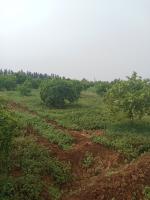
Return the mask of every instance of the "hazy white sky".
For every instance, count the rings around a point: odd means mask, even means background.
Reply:
[[[150,0],[0,0],[0,68],[10,68],[16,71],[20,69],[40,72],[45,73],[54,73],[68,77],[80,79],[84,77],[91,80],[95,79],[108,80],[129,75],[132,71],[136,71],[144,77],[150,77]]]

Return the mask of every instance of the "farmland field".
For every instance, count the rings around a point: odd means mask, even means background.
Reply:
[[[93,85],[87,89],[82,91],[79,99],[72,104],[67,104],[62,108],[47,107],[41,100],[40,95],[40,89],[32,89],[30,95],[21,95],[18,90],[7,91],[7,90],[0,91],[0,99],[2,110],[7,112],[6,116],[13,118],[16,124],[10,147],[6,152],[4,148],[1,149],[0,187],[2,188],[0,199],[5,200],[57,200],[61,199],[66,200],[92,200],[96,199],[113,200],[145,200],[150,198],[150,115],[144,115],[142,119],[137,119],[132,121],[122,112],[118,112],[116,116],[109,112],[104,96],[97,94]],[[5,144],[1,136],[1,144],[8,147],[9,141]],[[5,137],[9,138],[11,134],[8,132]],[[4,159],[5,153],[8,159]]]

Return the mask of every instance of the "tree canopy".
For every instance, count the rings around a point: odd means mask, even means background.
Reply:
[[[136,72],[134,72],[131,77],[127,77],[127,80],[122,80],[118,81],[111,87],[106,96],[106,100],[113,109],[114,111],[118,111],[118,110],[122,111],[127,114],[128,117],[132,120],[137,117],[141,119],[144,115],[149,113],[150,105],[150,81],[148,80],[143,79],[139,76],[138,76]]]
[[[53,106],[54,107],[62,107],[64,106],[66,102],[72,103],[78,99],[80,95],[81,89],[81,88],[77,82],[58,79],[59,80],[49,80],[45,82],[42,84],[40,94],[41,98],[45,104],[49,107]]]

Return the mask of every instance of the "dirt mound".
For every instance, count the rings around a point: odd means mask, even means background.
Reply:
[[[113,174],[110,176],[101,177],[101,176],[96,180],[92,186],[86,187],[83,191],[82,189],[78,195],[73,195],[68,198],[65,197],[65,200],[109,200],[113,199],[118,200],[131,200],[135,199],[142,200],[143,198],[143,193],[142,193],[144,185],[150,185],[150,154],[149,154],[141,156],[136,162],[135,162],[128,165],[123,168],[117,173]]]

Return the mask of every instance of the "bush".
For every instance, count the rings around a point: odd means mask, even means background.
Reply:
[[[9,90],[7,91],[14,90],[16,87],[16,80],[15,76],[5,75],[7,76],[1,75],[0,78],[0,90]]]
[[[29,96],[31,93],[31,82],[27,81],[26,80],[23,84],[18,87],[19,91],[22,96]]]
[[[32,200],[41,199],[40,197],[41,191],[42,193],[43,186],[41,183],[40,179],[38,177],[31,175],[27,175],[25,176],[14,178],[9,178],[11,177],[4,178],[0,180],[1,181],[0,186],[1,186],[1,190],[0,199],[7,200]]]
[[[51,186],[49,189],[49,193],[52,199],[53,200],[59,200],[61,197],[61,193],[59,189],[60,188],[54,187],[56,186]]]
[[[41,83],[41,80],[36,78],[37,79],[32,79],[34,78],[30,79],[32,89],[33,88],[34,89],[38,89]]]
[[[91,167],[94,161],[94,158],[92,153],[88,152],[87,153],[86,151],[85,156],[83,160],[83,164],[82,162],[83,166],[83,167],[87,168]]]
[[[100,82],[96,85],[96,93],[99,95],[103,96],[108,90],[111,86],[112,85],[108,82],[104,82],[106,81],[102,82],[103,81]]]
[[[58,79],[60,80],[53,80],[44,82],[41,88],[40,94],[41,98],[46,105],[46,106],[50,107],[51,106],[61,108],[59,107],[64,107],[65,103],[67,102],[71,103],[75,101],[79,98],[81,90],[74,84],[70,81],[62,80]]]
[[[7,110],[2,109],[1,111],[0,109],[0,161],[1,159],[0,166],[0,173],[7,173],[9,168],[9,158],[11,150],[12,143],[12,139],[15,133],[17,123],[16,122],[9,112],[5,111]]]
[[[150,200],[150,187],[148,186],[147,185],[144,189],[145,200]]]
[[[140,120],[145,114],[149,114],[150,102],[150,84],[149,80],[144,80],[135,73],[137,72],[134,72],[131,77],[128,77],[128,80],[124,81],[120,81],[116,82],[108,92],[108,93],[106,96],[106,100],[111,108],[111,109],[114,112],[118,113],[118,111],[121,111],[126,114],[132,120],[138,117]]]

